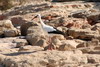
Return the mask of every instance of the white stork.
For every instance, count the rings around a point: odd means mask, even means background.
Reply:
[[[49,33],[53,33],[60,34],[64,34],[62,32],[51,26],[47,25],[42,21],[41,16],[40,14],[39,14],[35,16],[32,20],[37,17],[38,17],[41,24],[44,30]]]
[[[39,14],[35,16],[32,20],[37,17],[38,17],[41,24],[43,28],[46,32],[51,33],[62,34],[63,36],[63,33],[55,28],[51,26],[47,25],[42,21],[41,16],[40,14]],[[49,44],[48,49],[51,50],[55,49],[54,46],[53,44],[52,46],[51,39],[50,37],[49,39]]]

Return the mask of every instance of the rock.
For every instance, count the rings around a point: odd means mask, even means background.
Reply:
[[[90,41],[84,42],[79,44],[78,46],[77,44],[77,48],[86,47],[90,47],[99,46],[99,40],[97,39],[93,39]]]
[[[90,39],[95,38],[99,39],[100,35],[99,37],[98,32],[89,30],[87,29],[79,29],[71,28],[73,29],[69,29],[68,32],[69,36],[73,36],[75,38],[87,40],[92,40]]]
[[[70,66],[71,64],[75,66],[79,65],[80,64],[87,64],[88,60],[87,62],[87,56],[85,55],[73,53],[73,51],[67,51],[61,52],[63,51],[58,51],[54,50],[56,51],[52,50],[54,51],[36,51],[38,52],[34,51],[30,51],[18,52],[14,53],[16,52],[9,54],[7,55],[9,56],[1,55],[0,56],[1,57],[3,58],[0,58],[1,59],[0,62],[1,63],[7,67],[15,66],[13,67],[17,66],[15,67],[23,67],[21,66],[26,67],[24,66],[30,67],[34,67],[32,66],[38,67],[36,66],[42,67],[47,66],[45,67],[49,66],[56,67],[57,66],[61,67],[62,66],[66,66],[66,64]],[[13,54],[13,58],[12,56]]]
[[[43,48],[38,46],[34,46],[26,45],[28,46],[23,46],[19,48],[19,52],[24,52],[22,51],[26,52],[27,50],[27,52],[32,51],[39,51],[43,50]]]
[[[26,22],[22,17],[12,17],[11,20],[13,25],[16,26],[20,26]]]
[[[71,50],[75,49],[78,44],[79,43],[77,43],[73,40],[64,40],[63,42],[62,40],[62,45],[59,46],[58,50],[64,51],[67,50]]]
[[[79,44],[78,43],[77,48],[86,47],[86,42],[84,42]]]
[[[16,46],[16,44],[14,43],[0,43],[0,49],[9,49],[17,47]]]
[[[65,18],[63,24],[62,22],[62,26],[69,28],[77,28],[81,29],[85,26],[83,25],[87,25],[88,28],[89,26],[87,19],[79,18]]]
[[[50,37],[53,38],[51,37],[59,39],[60,40],[65,40],[65,39],[64,35],[58,34],[49,34]]]
[[[92,51],[93,49],[94,48],[84,47],[83,48],[79,48],[80,51],[81,49],[82,53],[88,53]]]
[[[36,22],[28,22],[23,24],[22,23],[20,30],[21,30],[21,34],[22,36],[26,36],[27,35],[27,31],[29,27],[33,26],[37,26],[39,25],[34,23]]]
[[[1,16],[0,14],[0,20],[3,20],[7,18],[7,16],[2,14]]]
[[[10,30],[5,30],[4,32],[4,36],[7,37],[14,37],[18,35],[19,35],[19,31],[15,28]]]
[[[82,27],[82,29],[91,29],[93,27],[89,24],[84,24]]]
[[[63,24],[64,20],[63,19],[65,18],[61,17],[56,17],[52,19],[48,22],[47,21],[48,25],[55,27],[61,26]]]
[[[1,30],[0,34],[2,34],[0,36],[4,35],[5,36],[9,36],[14,37],[12,36],[17,36],[19,33],[16,28],[15,28],[10,20],[3,20],[1,21],[0,22],[0,29],[1,27],[0,32]]]
[[[90,21],[89,24],[93,25],[97,23],[96,21],[98,21],[100,17],[100,13],[98,12],[93,13],[95,12],[91,13],[88,15],[87,16],[88,21]]]
[[[96,50],[100,50],[100,46],[97,46],[93,49]]]
[[[82,10],[78,11],[72,12],[72,15],[70,16],[77,18],[85,18],[87,14],[86,11],[83,10],[81,11]]]
[[[89,54],[88,56],[87,54],[88,63],[99,63],[100,61],[100,55],[93,55]]]
[[[26,38],[31,45],[45,47],[43,46],[47,46],[46,41],[47,43],[48,35],[44,30],[43,30],[41,26],[36,23],[32,23],[34,24],[30,26],[27,30],[27,34]],[[40,35],[40,33],[41,33],[41,34]]]
[[[12,43],[16,43],[16,47],[20,47],[23,46],[28,45],[28,43],[26,39],[17,39],[12,41],[14,42]]]
[[[94,25],[93,26],[91,29],[91,30],[96,31],[98,31],[100,35],[100,23],[98,23]]]

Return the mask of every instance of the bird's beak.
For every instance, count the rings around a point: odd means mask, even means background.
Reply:
[[[38,17],[38,15],[37,15],[33,17],[32,20]]]

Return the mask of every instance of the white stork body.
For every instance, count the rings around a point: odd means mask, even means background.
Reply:
[[[58,30],[51,26],[44,24],[44,23],[41,18],[41,15],[39,14],[36,16],[34,17],[38,17],[43,28],[46,32],[50,33],[63,34],[62,32]],[[33,17],[33,19],[34,19],[34,18]]]
[[[38,14],[39,19],[41,24],[42,24],[43,29],[47,32],[57,31],[55,30],[57,29],[55,29],[51,26],[44,24],[41,18],[41,16],[42,15]]]

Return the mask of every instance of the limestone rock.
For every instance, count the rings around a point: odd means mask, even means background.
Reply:
[[[20,26],[26,22],[22,17],[12,17],[11,20],[13,25],[16,26]]]
[[[91,30],[96,31],[98,31],[100,35],[100,23],[98,23],[94,25],[93,26],[91,29]]]
[[[15,28],[10,30],[5,30],[4,32],[4,36],[7,37],[14,37],[18,35],[19,35],[19,31]]]
[[[26,52],[31,51],[39,51],[43,50],[43,48],[39,46],[35,46],[27,45],[28,46],[23,46],[19,48],[19,52],[25,52],[28,51]]]
[[[77,38],[87,40],[91,40],[93,38],[97,38],[98,40],[100,36],[99,36],[98,32],[89,30],[87,29],[79,29],[71,28],[73,29],[69,29],[68,33],[69,35],[75,37],[73,38]]]
[[[15,28],[10,20],[3,20],[1,21],[0,22],[0,32],[1,30],[0,34],[2,34],[0,36],[4,35],[5,36],[9,36],[14,37],[12,36],[17,36],[19,33],[16,28]]]
[[[100,61],[100,57],[99,59],[100,55],[93,55],[89,54],[88,56],[87,54],[88,63],[99,63]]]
[[[93,13],[95,12],[91,13],[88,15],[87,16],[88,21],[91,21],[88,23],[92,25],[98,23],[95,21],[98,21],[100,17],[100,13],[98,12]]]
[[[2,14],[1,16],[0,14],[0,20],[3,20],[7,18],[8,17]]]
[[[97,39],[93,39],[90,41],[84,42],[77,45],[77,48],[86,47],[92,47],[99,46],[99,40]]]
[[[79,43],[77,43],[73,40],[64,40],[63,42],[62,40],[62,45],[59,46],[58,50],[64,51],[67,50],[71,50],[75,49],[78,44]]]
[[[27,34],[26,38],[29,42],[30,44],[36,46],[37,45],[38,46],[42,46],[43,47],[47,45],[46,42],[47,42],[48,34],[43,30],[41,26],[36,23],[31,23],[34,24],[30,26],[27,30]]]
[[[26,39],[17,39],[13,40],[13,43],[16,43],[16,47],[20,47],[23,46],[28,45],[28,43]]]
[[[19,52],[8,54],[10,56],[5,57],[7,56],[1,55],[0,56],[1,57],[3,58],[0,58],[1,59],[0,62],[1,63],[7,67],[11,67],[11,66],[16,67],[20,67],[24,66],[22,67],[28,66],[26,67],[31,67],[36,66],[34,67],[40,66],[38,67],[42,66],[40,67],[47,66],[45,67],[49,66],[56,67],[57,66],[61,67],[62,66],[66,66],[66,64],[76,64],[76,66],[80,64],[87,64],[88,63],[87,56],[85,55],[80,54],[76,53],[73,53],[73,51],[63,51],[65,52],[60,51],[56,51],[52,50],[54,51],[36,51],[38,52],[33,51]],[[13,54],[13,58],[12,56]]]
[[[64,35],[58,34],[50,34],[48,35],[52,38],[53,37],[54,38],[58,38],[60,40],[65,40],[65,39]]]
[[[17,47],[16,46],[16,44],[14,43],[0,43],[0,49],[9,49]]]

